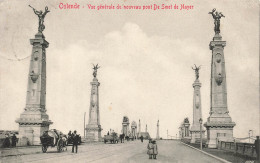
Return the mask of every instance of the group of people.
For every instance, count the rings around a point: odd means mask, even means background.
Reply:
[[[74,149],[75,149],[75,153],[77,153],[78,149],[78,144],[80,143],[80,139],[79,134],[78,136],[76,129],[72,134],[70,130],[68,134],[68,139],[71,140],[73,146],[72,147],[72,153],[74,153]]]
[[[4,144],[3,142],[3,147],[8,147],[6,148],[11,147],[16,147],[16,144],[18,140],[15,134],[12,135],[10,139],[9,133],[8,135],[7,133],[5,136]]]
[[[148,149],[147,154],[149,155],[149,159],[156,159],[156,157],[158,153],[158,148],[155,140],[149,139],[149,142],[147,148]]]

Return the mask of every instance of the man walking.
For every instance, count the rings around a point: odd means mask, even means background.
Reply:
[[[79,136],[75,133],[77,133],[76,129],[72,135],[73,146],[72,147],[72,153],[74,153],[74,148],[77,148],[75,150],[76,154],[78,150]]]
[[[142,134],[140,138],[142,143],[143,143],[143,137]]]

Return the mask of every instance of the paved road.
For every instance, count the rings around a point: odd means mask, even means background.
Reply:
[[[27,162],[52,163],[57,162],[68,163],[75,162],[75,163],[82,162],[111,162],[134,163],[138,162],[142,163],[149,162],[160,162],[183,163],[218,163],[219,161],[204,154],[196,150],[190,148],[184,145],[177,141],[172,141],[160,140],[162,141],[157,141],[159,153],[156,160],[149,160],[146,153],[147,141],[142,142],[138,141],[133,141],[125,143],[113,144],[107,144],[99,143],[79,145],[79,150],[77,154],[71,152],[71,146],[68,147],[68,151],[65,151],[61,153],[57,153],[55,148],[48,148],[47,154],[40,152],[40,147],[35,148],[31,148],[31,154],[27,154],[23,155],[3,157],[0,157],[0,162]]]

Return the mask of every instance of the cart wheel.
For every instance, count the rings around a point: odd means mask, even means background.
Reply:
[[[47,149],[47,146],[43,145],[42,148],[42,152],[45,153],[46,153]]]
[[[60,152],[62,151],[63,147],[63,143],[62,139],[59,139],[57,145],[57,151]]]

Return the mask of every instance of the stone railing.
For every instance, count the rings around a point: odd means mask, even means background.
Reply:
[[[181,139],[180,138],[181,142],[188,144],[190,144],[191,138],[187,137],[182,138]]]
[[[196,138],[195,143],[191,143],[191,138],[189,137],[185,137],[187,138],[181,138],[181,142],[182,142],[186,144],[192,145],[193,147],[200,148],[200,138]],[[202,146],[205,147],[206,147],[206,144],[207,140],[208,139],[204,138],[202,140]]]
[[[218,149],[220,149],[233,152],[233,153],[248,157],[256,158],[256,154],[255,145],[250,143],[246,143],[232,142],[218,141]]]

